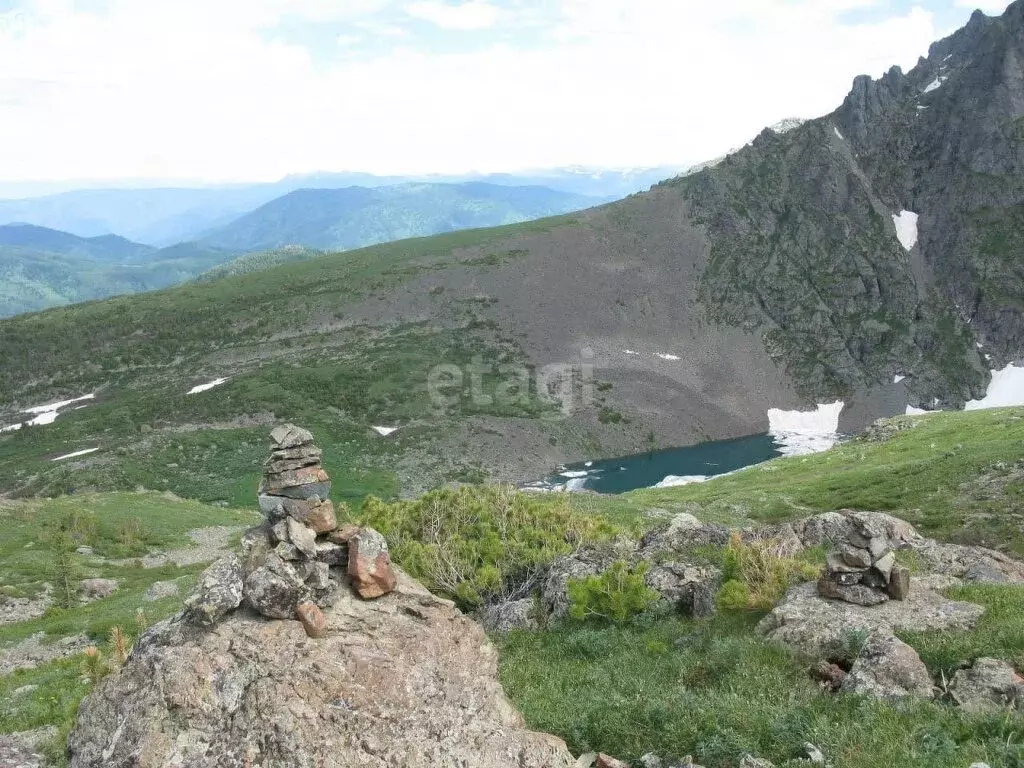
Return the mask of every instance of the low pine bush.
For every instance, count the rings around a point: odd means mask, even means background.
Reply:
[[[641,563],[631,569],[624,561],[616,561],[608,570],[601,574],[567,582],[570,601],[570,617],[579,620],[597,619],[618,624],[625,624],[648,609],[659,598],[658,593],[646,586],[644,578],[649,568],[648,563]]]
[[[579,514],[573,507],[573,500],[566,494],[554,500],[522,494],[510,486],[466,487],[434,491],[416,500],[388,503],[371,496],[365,501],[359,515],[360,522],[379,530],[386,538],[394,560],[433,591],[449,595],[464,608],[474,608],[490,600],[522,597],[530,593],[541,573],[555,558],[572,552],[583,543],[610,540],[619,531],[608,522]]]

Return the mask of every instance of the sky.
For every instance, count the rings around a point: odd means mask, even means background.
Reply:
[[[812,117],[829,112],[841,102],[857,74],[879,76],[894,63],[910,69],[932,42],[965,24],[975,6],[992,15],[1004,11],[1006,0],[438,0],[0,0],[0,182],[139,179],[266,182],[293,173],[352,170],[386,174],[493,172],[581,165],[614,168],[689,166],[741,146],[767,125],[791,116]]]

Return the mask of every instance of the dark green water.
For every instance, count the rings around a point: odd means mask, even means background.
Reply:
[[[552,487],[568,485],[571,490],[590,490],[608,494],[617,494],[658,485],[670,477],[706,477],[724,474],[780,456],[779,446],[769,434],[763,434],[730,440],[709,442],[688,447],[663,450],[613,459],[570,465],[546,479],[545,486]]]

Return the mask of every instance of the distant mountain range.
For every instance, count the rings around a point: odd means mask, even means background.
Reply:
[[[132,293],[166,287],[183,281],[233,257],[233,253],[195,243],[188,243],[160,250],[111,235],[92,238],[81,238],[67,233],[26,224],[0,226],[0,316],[12,315],[58,305],[73,303],[125,293]]]
[[[158,247],[196,239],[283,195],[302,189],[341,189],[354,186],[372,188],[413,183],[458,184],[477,182],[507,187],[542,186],[555,191],[605,200],[617,199],[649,188],[653,185],[680,172],[680,168],[660,167],[631,170],[571,168],[513,174],[445,176],[378,176],[362,173],[323,173],[289,176],[275,183],[231,185],[203,188],[84,189],[21,199],[0,199],[0,224],[24,222],[86,237],[113,234]],[[0,192],[9,195],[18,189],[8,186]]]
[[[537,186],[516,187],[476,182],[460,184],[408,183],[392,186],[294,190],[205,233],[202,237],[159,248],[109,234],[87,237],[28,223],[0,224],[0,317],[81,301],[162,288],[192,279],[230,261],[221,274],[234,274],[307,257],[308,249],[345,250],[384,242],[472,228],[509,224],[590,208],[606,200]],[[140,194],[149,202],[139,207],[140,221],[154,221],[156,213],[166,213],[187,198],[186,190],[151,190]],[[176,219],[184,232],[216,218],[226,200],[207,197],[208,208]],[[118,196],[110,190],[93,193],[67,193],[54,211],[74,212],[73,200],[111,201]],[[256,199],[251,189],[232,198],[235,204]],[[87,205],[74,213],[81,223],[91,214]],[[45,199],[37,201],[45,209]]]
[[[202,238],[201,242],[209,246],[242,252],[258,251],[296,245],[329,250],[344,250],[402,239],[465,229],[516,223],[594,206],[603,200],[537,186],[515,187],[471,182],[457,185],[416,183],[374,188],[355,187],[333,190],[306,189],[294,191],[263,206]]]

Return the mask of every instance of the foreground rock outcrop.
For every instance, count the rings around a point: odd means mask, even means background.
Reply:
[[[464,616],[448,601],[437,598],[396,568],[397,589],[380,599],[366,602],[351,588],[335,590],[333,603],[324,608],[327,630],[323,639],[309,639],[299,620],[272,621],[246,609],[235,611],[211,629],[201,628],[179,616],[151,627],[140,639],[124,668],[101,682],[83,704],[69,743],[72,768],[279,768],[421,767],[460,766],[475,768],[568,768],[576,763],[560,739],[528,731],[497,683],[497,654],[478,625]]]
[[[974,627],[985,610],[980,606],[972,603],[951,600],[925,586],[921,581],[913,580],[912,592],[906,601],[893,601],[871,606],[863,606],[821,597],[815,584],[807,583],[792,588],[776,608],[758,624],[758,631],[769,638],[783,643],[806,655],[818,658],[826,657],[852,635],[877,633],[892,634],[898,631],[967,631]]]

